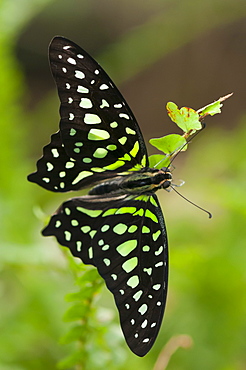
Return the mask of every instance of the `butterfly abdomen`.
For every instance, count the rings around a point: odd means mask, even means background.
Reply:
[[[89,195],[104,195],[109,194],[113,195],[131,194],[136,195],[146,193],[153,193],[161,188],[166,188],[170,186],[172,177],[170,172],[167,167],[160,170],[154,169],[145,168],[135,172],[129,173],[129,175],[120,175],[96,185],[90,190]]]

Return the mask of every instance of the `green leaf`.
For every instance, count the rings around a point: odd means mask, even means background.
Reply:
[[[96,269],[94,268],[88,268],[85,273],[78,277],[77,280],[78,285],[82,286],[87,285],[93,285],[96,291],[97,287],[102,285],[102,281]]]
[[[83,301],[87,300],[92,297],[96,294],[98,293],[94,286],[86,286],[82,288],[84,289],[74,293],[70,293],[66,295],[66,301],[69,302],[79,301]]]
[[[213,115],[221,113],[221,109],[220,109],[223,105],[220,101],[216,101],[216,102],[210,104],[198,110],[200,116],[205,116],[209,115],[213,116]]]
[[[232,93],[220,98],[216,101],[212,103],[205,106],[206,107],[201,108],[196,112],[200,114],[199,115],[200,117],[204,117],[208,115],[214,116],[213,115],[221,113],[221,109],[219,109],[223,106],[222,101],[226,100],[227,99],[232,96],[233,93]]]
[[[71,327],[69,331],[60,339],[60,343],[62,344],[66,344],[70,343],[74,341],[81,341],[87,332],[88,331],[84,329],[82,325],[76,325],[72,327]]]
[[[171,102],[168,102],[166,106],[166,107],[168,114],[172,121],[176,123],[184,132],[188,132],[191,130],[199,130],[203,127],[202,126],[199,120],[199,115],[194,109],[186,107],[182,107],[181,109],[178,109],[178,107],[175,103]]]
[[[152,145],[163,152],[167,154],[171,154],[175,152],[181,148],[183,146],[182,150],[186,150],[186,145],[185,147],[186,142],[185,138],[180,135],[176,134],[171,134],[160,138],[154,138],[149,140],[150,144]]]
[[[63,319],[64,319],[65,322],[69,322],[72,321],[81,320],[85,317],[88,318],[88,309],[87,305],[83,305],[80,303],[78,303],[69,308],[66,312]]]
[[[154,168],[161,169],[162,167],[166,167],[169,166],[170,162],[170,157],[159,154],[157,154],[149,156],[149,166],[150,168]]]
[[[73,368],[78,367],[75,365],[81,364],[82,360],[86,358],[87,354],[86,350],[82,348],[81,347],[78,351],[74,352],[69,356],[68,356],[62,360],[57,364],[57,368],[60,369],[64,369],[64,370]]]

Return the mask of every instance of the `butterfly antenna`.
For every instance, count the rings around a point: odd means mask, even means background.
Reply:
[[[203,208],[194,203],[180,193],[172,186],[171,185],[172,190],[174,190],[178,195],[191,204],[201,210],[208,214],[208,217],[211,218],[212,218],[212,213],[211,213]]]

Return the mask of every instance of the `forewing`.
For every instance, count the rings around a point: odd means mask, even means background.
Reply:
[[[167,237],[162,213],[155,195],[150,196],[142,195],[134,199],[124,196],[113,198],[98,199],[97,196],[89,196],[78,198],[74,198],[64,203],[51,219],[49,224],[43,231],[43,236],[54,235],[60,244],[68,247],[74,256],[81,258],[84,263],[96,266],[99,272],[104,279],[109,290],[113,293],[120,317],[121,326],[127,343],[131,350],[139,356],[144,356],[151,348],[159,331],[164,311],[167,291],[168,265]]]
[[[59,131],[51,136],[51,142],[43,148],[43,156],[37,163],[37,171],[28,176],[28,180],[38,184],[48,190],[55,192],[65,192],[74,190],[78,190],[84,187],[91,185],[96,182],[115,175],[112,171],[105,171],[98,169],[98,172],[94,172],[86,170],[81,162],[77,161],[73,158],[70,158],[67,154],[62,143],[60,131]]]
[[[58,152],[63,152],[62,160],[58,161],[48,150],[44,150],[43,157],[39,160],[36,173],[31,175],[29,179],[50,190],[61,191],[74,190],[73,182],[76,178],[76,188],[83,187],[89,176],[92,183],[97,181],[98,173],[115,171],[122,172],[137,166],[147,166],[147,154],[141,131],[131,110],[119,91],[104,70],[86,52],[73,42],[61,37],[55,37],[52,41],[49,48],[49,55],[51,70],[56,83],[60,100],[60,136],[61,140]],[[71,171],[66,170],[65,154],[67,162],[76,161],[77,166],[73,168],[74,176],[70,178]],[[62,173],[65,187],[60,186],[60,180],[56,173]],[[51,181],[56,184],[50,187],[44,179],[53,177]],[[55,167],[55,172],[51,169],[47,176],[45,172],[46,166]],[[52,149],[52,139],[47,148]]]

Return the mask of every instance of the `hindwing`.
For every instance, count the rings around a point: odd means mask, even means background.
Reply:
[[[119,312],[121,325],[126,341],[133,352],[140,356],[144,356],[152,346],[160,328],[164,311],[167,291],[168,267],[167,238],[163,219],[156,195],[143,195],[134,198],[125,196],[121,196],[117,198],[100,199],[96,196],[88,196],[72,199],[64,203],[51,219],[49,225],[42,231],[45,236],[54,235],[60,244],[69,248],[74,256],[79,257],[86,264],[93,264],[104,279],[108,288],[113,294]]]

